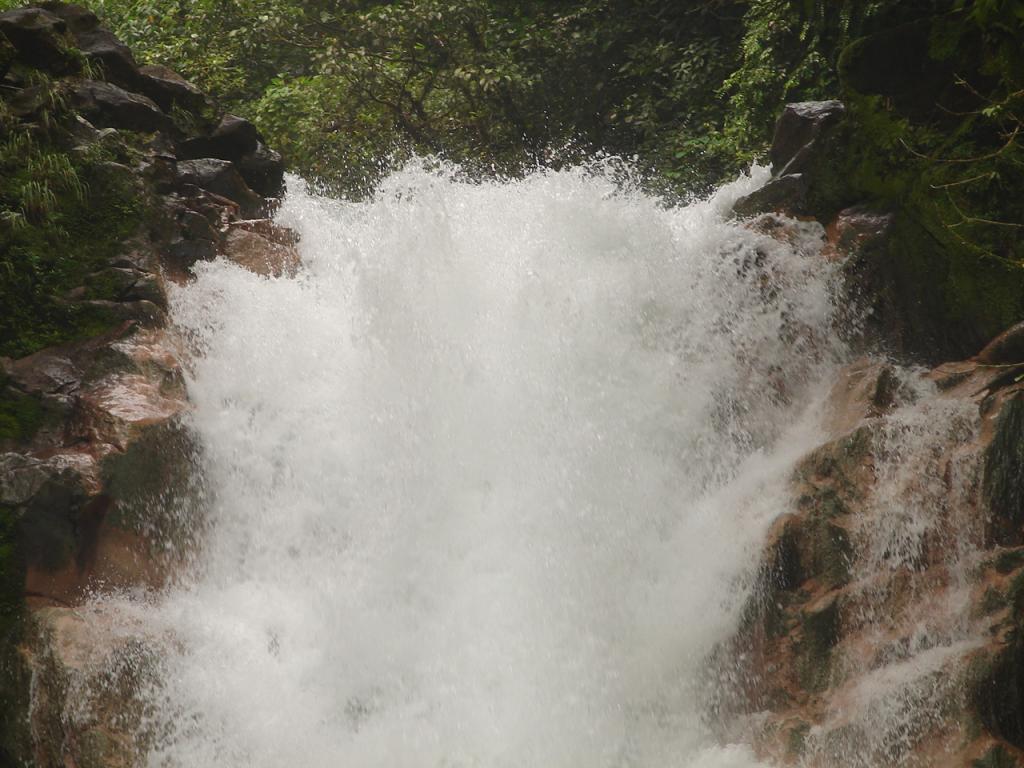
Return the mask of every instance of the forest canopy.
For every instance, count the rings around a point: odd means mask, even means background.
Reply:
[[[258,125],[295,171],[351,195],[366,191],[388,164],[413,152],[447,157],[468,167],[512,173],[536,163],[557,164],[597,150],[628,156],[675,192],[702,192],[763,152],[782,103],[837,96],[839,54],[853,39],[918,19],[953,13],[996,28],[1003,18],[1019,25],[1024,8],[1021,0],[877,0],[705,0],[686,2],[655,0],[510,1],[504,0],[347,0],[95,0],[89,5],[144,59],[169,65]]]

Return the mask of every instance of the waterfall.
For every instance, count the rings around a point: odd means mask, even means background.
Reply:
[[[790,505],[789,477],[797,459],[822,439],[820,410],[843,349],[833,329],[837,267],[821,256],[821,227],[796,224],[787,242],[729,220],[732,202],[765,180],[763,168],[686,207],[666,207],[599,163],[579,169],[537,172],[521,180],[467,182],[454,170],[413,164],[389,177],[368,202],[343,202],[315,195],[294,178],[278,220],[301,234],[302,267],[295,277],[266,279],[223,260],[198,265],[196,280],[173,294],[173,319],[195,350],[189,389],[211,497],[204,545],[181,582],[151,601],[127,601],[164,644],[157,683],[143,696],[153,767],[356,768],[748,767],[758,764],[747,747],[719,743],[708,715],[707,656],[734,631],[753,583],[766,528]]]

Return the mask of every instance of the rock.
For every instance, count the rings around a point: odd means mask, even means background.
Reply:
[[[0,31],[0,79],[6,75],[17,56],[17,50],[2,31]]]
[[[266,197],[280,197],[284,191],[284,164],[280,154],[268,148],[260,141],[255,150],[239,159],[238,166],[243,177],[255,191]]]
[[[215,243],[220,241],[219,234],[207,218],[201,214],[191,209],[185,209],[179,216],[179,224],[182,235],[188,240],[204,240]]]
[[[777,177],[809,171],[816,141],[826,130],[836,124],[845,112],[845,107],[840,101],[824,101],[787,104],[777,122],[769,154],[773,175]]]
[[[178,148],[179,156],[183,159],[213,158],[230,161],[236,164],[239,172],[252,189],[262,195],[272,197],[282,192],[284,167],[280,155],[267,148],[255,126],[247,120],[231,115],[226,115],[211,135],[194,138],[181,143]]]
[[[40,766],[73,766],[77,768],[128,768],[139,764],[144,751],[145,711],[137,697],[137,692],[156,682],[159,659],[156,640],[146,635],[146,627],[134,626],[128,632],[123,618],[109,614],[101,607],[75,609],[61,606],[43,606],[34,612],[27,635],[20,649],[22,661],[30,672],[36,693],[31,706],[36,764]]]
[[[19,58],[31,65],[55,74],[60,75],[76,72],[80,69],[79,59],[73,53],[67,33],[67,25],[61,18],[46,10],[31,7],[11,10],[0,13],[0,31],[17,50]]]
[[[1024,748],[1024,644],[1019,637],[1015,637],[986,663],[986,668],[972,691],[973,705],[982,723],[989,732],[1020,748]]]
[[[863,423],[865,419],[875,418],[889,411],[899,401],[905,402],[912,399],[890,364],[866,358],[862,358],[839,369],[826,406],[827,426],[832,434],[839,435],[848,433]]]
[[[893,222],[893,215],[872,209],[866,206],[855,206],[840,211],[834,220],[826,229],[828,240],[836,248],[848,254],[858,252],[870,245],[884,239],[889,232]]]
[[[163,260],[172,280],[184,280],[187,276],[189,270],[196,262],[213,260],[219,251],[215,242],[203,239],[178,239],[167,246]]]
[[[803,209],[807,191],[807,181],[804,175],[797,173],[774,178],[752,193],[737,200],[733,207],[734,214],[743,217],[750,217],[769,212],[792,214]]]
[[[107,79],[125,88],[133,89],[139,80],[136,62],[129,48],[108,30],[102,27],[96,15],[82,6],[57,2],[46,2],[44,7],[65,22],[78,48],[92,60],[99,62]]]
[[[77,84],[71,91],[71,102],[93,125],[148,132],[163,131],[173,131],[174,127],[172,122],[153,101],[142,95],[131,93],[113,84],[99,81],[86,80]]]
[[[825,689],[831,676],[832,652],[839,641],[841,624],[838,599],[833,595],[825,597],[820,603],[805,609],[801,615],[801,638],[797,647],[797,675],[804,690],[815,694]]]
[[[72,109],[58,117],[61,151],[92,155],[101,141],[114,158],[91,163],[90,189],[115,187],[145,203],[135,229],[114,239],[96,260],[53,290],[52,301],[102,328],[88,338],[40,350],[17,359],[0,358],[0,764],[120,768],[140,763],[134,717],[140,655],[121,656],[127,636],[110,637],[103,625],[80,620],[92,607],[91,597],[108,589],[159,589],[182,568],[194,546],[206,505],[185,416],[188,406],[181,363],[185,345],[168,326],[166,280],[185,281],[192,263],[224,253],[265,276],[289,274],[297,268],[296,236],[264,219],[269,204],[253,190],[279,195],[284,167],[250,122],[230,115],[222,119],[199,90],[169,69],[153,65],[138,68],[129,50],[84,7],[49,1],[45,7],[0,13],[0,75],[10,87],[0,96],[9,116],[40,125],[56,87]],[[102,67],[104,81],[67,76],[81,71],[83,55]],[[65,79],[40,87],[31,68]],[[179,142],[203,154],[179,161]],[[127,130],[152,134],[132,139]]]
[[[255,150],[260,142],[259,132],[251,122],[233,115],[225,115],[214,131],[209,135],[187,140],[179,145],[179,156],[183,159],[215,158],[225,160],[236,161]]]
[[[993,534],[996,541],[1003,544],[1018,544],[1022,542],[1022,525],[1024,521],[1024,395],[1019,393],[1004,403],[998,418],[995,433],[985,453],[983,480],[983,493],[992,518]]]
[[[978,362],[988,365],[1004,365],[1020,363],[1024,363],[1024,321],[1008,329],[994,339],[973,359]]]
[[[249,219],[235,221],[230,224],[231,229],[253,232],[267,239],[280,245],[293,247],[297,245],[299,241],[298,234],[293,230],[278,225],[271,219]]]
[[[198,88],[169,68],[158,65],[146,65],[138,68],[138,89],[159,105],[165,112],[169,112],[175,105],[194,112],[201,110],[208,105],[206,98]]]
[[[238,228],[233,228],[229,231],[225,246],[225,256],[230,260],[260,275],[277,277],[294,275],[299,265],[299,256],[294,247],[280,244],[252,231]]]
[[[264,200],[249,187],[230,161],[211,158],[180,161],[177,165],[177,171],[180,181],[222,196],[238,204],[244,216],[249,217],[258,216],[264,205]]]

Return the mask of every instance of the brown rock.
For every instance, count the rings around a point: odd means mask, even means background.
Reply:
[[[233,228],[229,231],[224,251],[226,258],[260,275],[276,277],[295,275],[301,259],[294,246],[281,244],[261,235],[243,228]]]

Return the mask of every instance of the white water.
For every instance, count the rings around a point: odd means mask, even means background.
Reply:
[[[794,460],[818,441],[817,412],[838,347],[830,329],[832,268],[817,254],[821,239],[811,226],[790,246],[726,221],[731,201],[763,180],[764,170],[725,188],[710,201],[668,211],[638,192],[623,191],[598,170],[539,173],[519,182],[471,184],[412,167],[390,178],[374,201],[349,205],[293,191],[279,219],[300,232],[303,269],[295,279],[264,279],[224,261],[199,266],[197,280],[174,296],[173,317],[199,349],[189,387],[213,501],[208,538],[196,576],[144,611],[148,625],[170,637],[161,688],[152,694],[153,766],[417,768],[735,767],[756,765],[747,748],[716,744],[705,711],[704,657],[734,629],[769,522],[788,507],[787,478]]]

